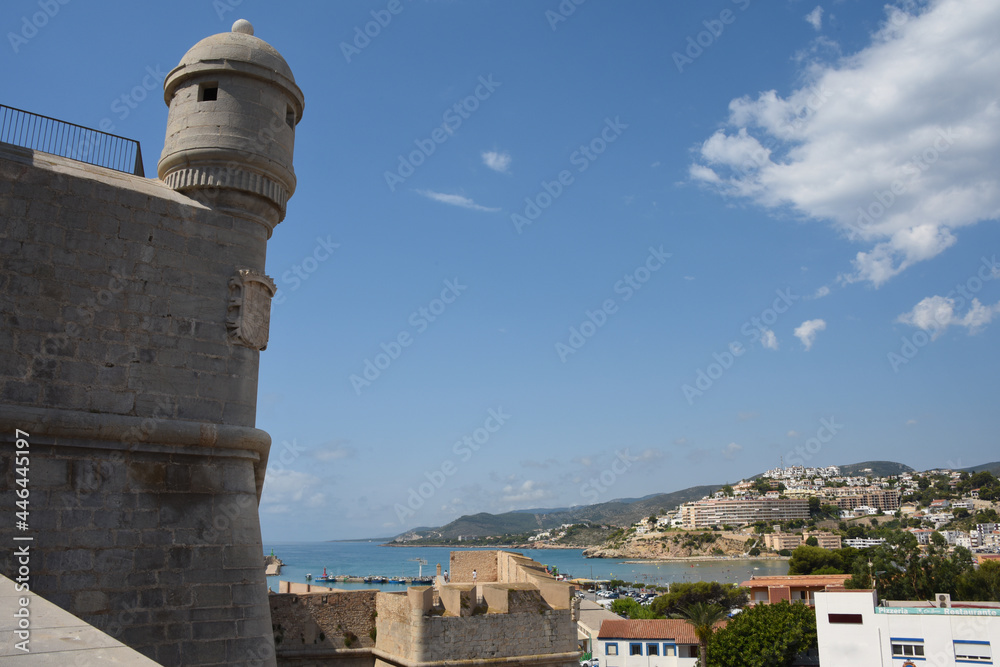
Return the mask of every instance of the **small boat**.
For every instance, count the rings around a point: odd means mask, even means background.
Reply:
[[[321,576],[316,578],[316,581],[322,581],[324,582],[333,580],[333,577],[328,575],[325,567],[324,566],[323,575]]]
[[[312,580],[312,575],[308,573],[305,575],[305,579],[308,581]]]

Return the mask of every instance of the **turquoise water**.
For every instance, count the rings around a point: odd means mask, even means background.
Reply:
[[[273,553],[284,562],[280,577],[268,577],[268,586],[276,591],[278,579],[306,584],[306,574],[321,575],[325,566],[328,574],[357,576],[378,575],[389,577],[398,576],[417,577],[419,565],[414,559],[423,558],[429,563],[423,567],[423,574],[434,576],[438,562],[446,570],[451,547],[383,547],[374,542],[279,543],[264,542],[264,554]],[[627,562],[623,559],[584,559],[581,549],[517,549],[519,553],[576,577],[625,580],[665,586],[672,582],[715,581],[738,584],[752,576],[787,575],[787,562],[778,560],[726,560],[698,562]],[[398,584],[330,583],[331,587],[346,589],[363,589],[402,590],[405,586]]]

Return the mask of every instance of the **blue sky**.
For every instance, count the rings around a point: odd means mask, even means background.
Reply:
[[[474,512],[575,505],[735,480],[791,460],[819,466],[885,458],[922,468],[996,461],[999,268],[994,266],[1000,210],[1000,6],[992,0],[939,0],[883,5],[862,1],[530,2],[411,0],[325,3],[207,0],[152,3],[11,0],[2,8],[4,103],[91,127],[109,118],[117,134],[141,140],[147,174],[154,174],[167,118],[156,73],[169,71],[191,45],[245,17],[287,59],[307,100],[294,155],[299,187],[268,247],[267,272],[279,283],[268,349],[261,355],[257,424],[275,440],[260,512],[265,539],[333,539],[393,534]]]

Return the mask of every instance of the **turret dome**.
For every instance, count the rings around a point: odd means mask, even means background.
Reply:
[[[212,35],[196,43],[164,80],[164,98],[169,108],[166,139],[157,174],[171,188],[185,192],[211,206],[229,210],[263,223],[268,227],[268,235],[284,217],[287,200],[294,193],[296,181],[292,164],[295,128],[303,114],[304,98],[286,61],[274,47],[254,35],[253,25],[241,18],[234,24],[231,32]]]

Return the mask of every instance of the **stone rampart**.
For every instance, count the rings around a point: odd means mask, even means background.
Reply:
[[[0,246],[3,266],[0,293],[4,321],[0,333],[0,425],[5,435],[4,450],[12,453],[15,428],[29,435],[33,590],[163,665],[225,665],[249,661],[274,664],[257,506],[271,438],[254,427],[259,352],[228,341],[229,281],[240,266],[263,270],[266,231],[261,225],[209,210],[158,182],[4,145],[0,147]],[[0,520],[13,527],[15,506],[13,456],[1,456]],[[10,576],[12,560],[0,566]]]
[[[498,551],[472,550],[470,551],[452,551],[450,555],[450,581],[456,583],[469,583],[473,581],[472,572],[476,569],[476,583],[498,582]]]

